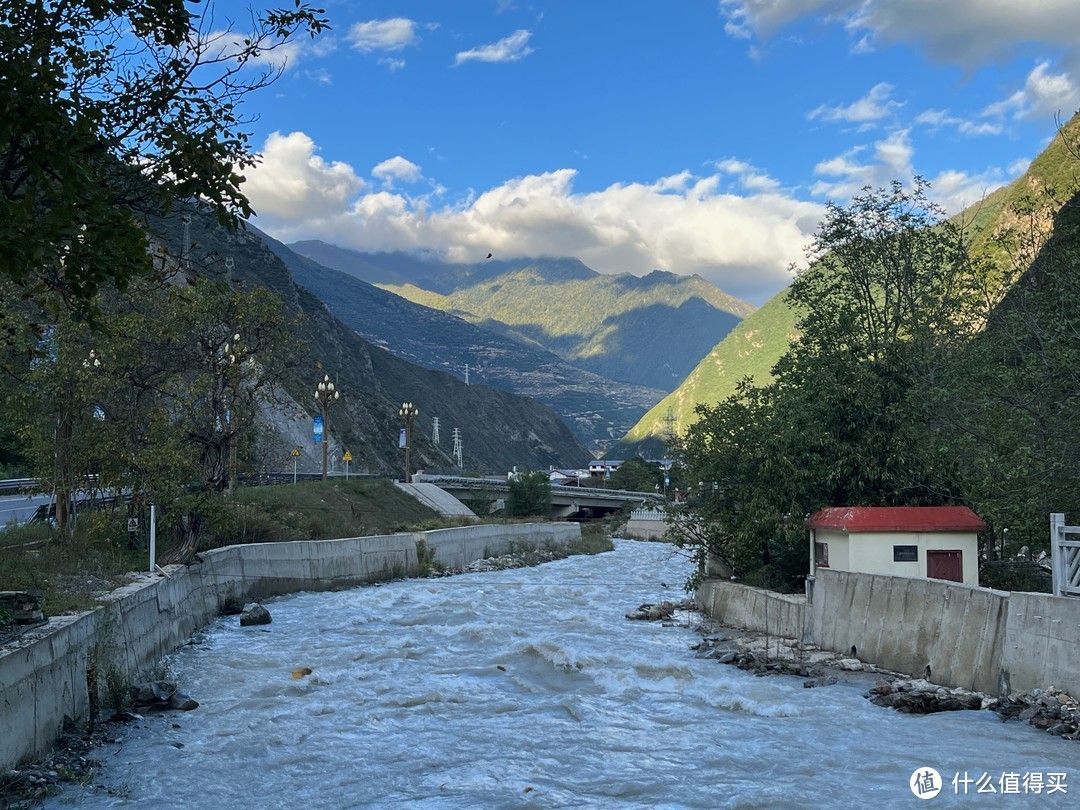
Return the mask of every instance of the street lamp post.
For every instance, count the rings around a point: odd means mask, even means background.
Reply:
[[[331,405],[339,399],[339,392],[327,374],[318,384],[314,396],[321,407],[322,417],[322,481],[328,480],[328,447],[329,431],[328,412]]]
[[[403,419],[405,426],[405,472],[404,483],[411,483],[411,429],[413,421],[419,416],[419,409],[411,402],[403,402],[399,411],[399,416]]]

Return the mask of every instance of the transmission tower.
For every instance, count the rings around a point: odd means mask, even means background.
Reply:
[[[670,444],[675,435],[675,426],[677,422],[677,418],[674,414],[671,406],[669,406],[667,410],[666,414],[663,418],[664,424],[664,438],[666,444]]]
[[[453,428],[453,456],[456,461],[459,468],[463,468],[463,448],[460,428]]]
[[[439,417],[433,417],[433,422],[432,443],[437,446],[440,444]]]
[[[469,366],[467,363],[465,366],[464,380],[466,385],[469,385]]]

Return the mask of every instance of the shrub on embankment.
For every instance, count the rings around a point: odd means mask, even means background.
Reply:
[[[355,479],[306,482],[274,486],[241,488],[231,497],[216,495],[200,498],[199,511],[192,513],[200,528],[194,548],[179,547],[166,521],[158,523],[157,546],[159,562],[179,561],[195,552],[239,543],[270,542],[378,535],[461,525],[459,520],[443,518],[397,488],[390,480]],[[42,590],[46,612],[52,615],[95,607],[94,594],[108,591],[126,582],[126,573],[148,568],[149,509],[136,510],[125,503],[110,508],[80,513],[73,537],[61,539],[44,522],[8,527],[0,532],[0,591]],[[129,519],[137,518],[136,531],[129,531]]]

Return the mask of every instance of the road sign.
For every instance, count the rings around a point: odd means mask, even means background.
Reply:
[[[344,461],[348,462],[353,460],[353,458],[350,451],[346,450],[344,454],[343,459]]]
[[[292,456],[296,457],[300,456],[300,452],[299,448],[295,448],[292,452]]]

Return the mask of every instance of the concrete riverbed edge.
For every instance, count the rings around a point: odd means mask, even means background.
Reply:
[[[368,537],[238,545],[199,553],[202,562],[167,567],[164,574],[147,574],[104,597],[102,606],[88,613],[54,617],[0,649],[0,769],[8,769],[48,753],[68,722],[87,717],[93,689],[102,700],[107,681],[133,682],[149,674],[165,656],[186,642],[198,629],[216,619],[227,600],[244,601],[303,591],[338,589],[418,574],[420,567],[419,547],[434,564],[450,569],[461,568],[476,560],[506,552],[514,545],[565,545],[580,540],[580,525],[575,523],[531,523],[498,525],[492,524]]]
[[[874,663],[877,667],[928,679],[946,687],[957,687],[999,696],[1053,687],[1080,695],[1080,599],[1022,592],[1007,592],[936,580],[819,570],[807,597],[771,592],[720,579],[705,580],[697,591],[696,600],[703,614],[725,625],[797,640],[824,650]]]

